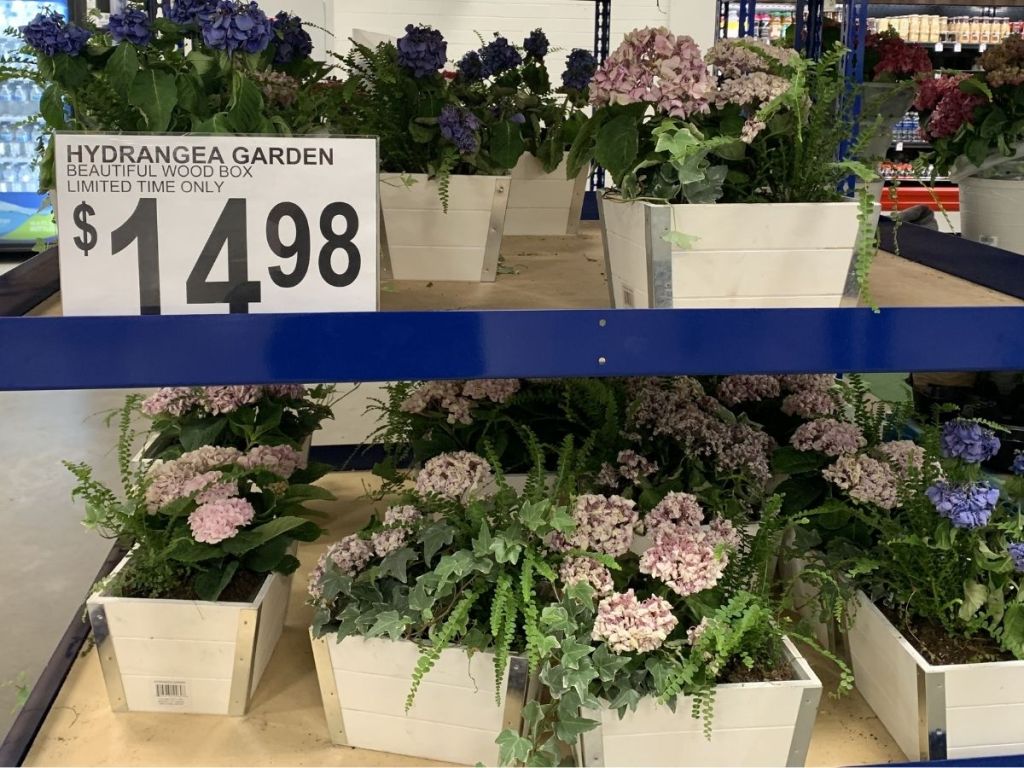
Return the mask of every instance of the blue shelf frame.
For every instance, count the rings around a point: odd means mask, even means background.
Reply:
[[[0,390],[113,388],[197,384],[228,384],[483,378],[818,372],[880,372],[1024,369],[1024,307],[977,307],[973,308],[888,308],[876,314],[866,309],[621,310],[515,310],[128,317],[0,318]]]

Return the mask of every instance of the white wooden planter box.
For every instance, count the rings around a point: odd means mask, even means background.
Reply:
[[[470,655],[456,646],[443,651],[437,663],[421,682],[413,707],[407,713],[404,707],[420,648],[412,642],[350,636],[339,643],[333,635],[312,639],[313,651],[331,739],[336,744],[454,763],[496,765],[499,752],[495,740],[504,727],[521,729],[521,712],[529,694],[527,660],[512,656],[502,683],[502,707],[495,703],[494,654],[479,652]]]
[[[513,170],[504,233],[511,236],[558,236],[573,235],[578,232],[587,176],[586,170],[581,171],[575,179],[566,179],[565,160],[551,173],[544,172],[542,163],[530,154],[524,154]]]
[[[796,679],[791,681],[717,685],[715,696],[713,731],[710,741],[703,733],[703,721],[691,717],[691,698],[678,700],[675,710],[646,697],[634,712],[628,711],[621,720],[615,710],[583,710],[584,716],[601,721],[599,726],[583,735],[581,740],[582,766],[804,766],[822,688],[820,681],[790,641],[784,639]]]
[[[282,631],[289,600],[292,576],[270,573],[253,602],[209,602],[185,600],[126,598],[94,593],[87,601],[87,608],[112,710],[235,715],[243,715],[270,659]],[[123,560],[114,573],[123,568],[127,560]]]
[[[931,665],[922,656],[863,593],[858,593],[856,609],[848,637],[857,688],[910,760],[967,758],[996,755],[1014,755],[1024,752],[1024,660],[956,665]]]
[[[845,300],[855,304],[857,290],[852,265],[858,235],[857,202],[769,204],[662,205],[645,202],[627,202],[608,196],[599,199],[611,304],[615,307],[669,308],[837,307]],[[662,239],[673,230],[695,238],[691,248],[684,250]]]
[[[382,277],[400,280],[424,280],[486,282],[495,280],[509,194],[510,176],[454,175],[450,178],[448,214],[444,213],[439,197],[437,182],[422,174],[380,174],[380,195],[382,219],[380,229]],[[403,178],[415,181],[406,187]]]

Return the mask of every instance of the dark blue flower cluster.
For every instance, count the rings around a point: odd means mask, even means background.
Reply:
[[[1011,467],[1013,473],[1019,475],[1024,475],[1024,453],[1017,453]]]
[[[461,78],[467,81],[471,82],[480,81],[483,77],[483,64],[480,56],[477,51],[469,51],[462,57],[457,66],[458,72]]]
[[[308,32],[303,28],[301,18],[282,11],[275,16],[272,25],[277,40],[274,58],[274,63],[280,65],[286,65],[296,61],[309,58],[313,48],[312,39]]]
[[[165,0],[163,7],[165,17],[177,24],[185,26],[199,23],[215,10],[217,3],[213,0]]]
[[[128,6],[122,13],[109,15],[108,29],[114,41],[118,42],[125,41],[137,46],[143,46],[148,44],[152,37],[149,16],[144,10]]]
[[[1024,573],[1024,542],[1017,542],[1008,545],[1008,553],[1010,556],[1015,569],[1019,573]]]
[[[488,77],[496,75],[519,66],[523,61],[519,52],[509,44],[507,38],[496,35],[495,39],[481,49],[480,54],[483,64],[483,76]]]
[[[544,32],[538,28],[531,32],[529,36],[525,39],[523,47],[527,54],[532,57],[539,60],[544,58],[548,53],[550,46],[549,40]]]
[[[35,16],[27,25],[23,26],[20,30],[27,44],[44,55],[51,56],[62,54],[77,56],[82,50],[90,36],[88,31],[71,23],[67,23],[63,15],[54,11],[46,11]]]
[[[438,123],[442,137],[456,146],[461,154],[468,155],[475,153],[479,147],[479,141],[476,132],[480,127],[480,121],[472,113],[449,104],[443,107],[438,119]]]
[[[259,53],[266,49],[273,37],[273,29],[270,21],[255,2],[234,2],[230,0],[220,0],[211,12],[202,14],[199,18],[204,42],[209,47],[231,53],[240,50],[249,53]]]
[[[968,529],[981,527],[987,524],[999,498],[999,489],[983,482],[959,487],[953,487],[941,480],[926,490],[926,495],[940,515],[948,518],[955,527]]]
[[[961,459],[970,463],[980,463],[989,459],[996,455],[1000,448],[1000,441],[992,430],[985,427],[977,422],[966,419],[954,419],[943,425],[941,436],[941,448],[943,455],[949,458]]]
[[[562,76],[563,87],[569,90],[582,91],[587,88],[597,68],[597,61],[592,53],[584,49],[574,49],[566,58],[566,69]]]
[[[447,53],[447,43],[440,32],[426,25],[416,26],[410,24],[405,27],[406,34],[397,40],[398,61],[401,66],[412,71],[414,77],[423,78],[436,74],[445,64]]]

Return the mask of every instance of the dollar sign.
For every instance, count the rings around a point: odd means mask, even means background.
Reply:
[[[73,216],[75,225],[81,230],[81,236],[74,237],[74,244],[83,251],[83,256],[88,256],[89,250],[95,247],[98,239],[96,228],[89,223],[88,218],[91,215],[96,215],[94,209],[87,203],[83,201],[75,208]]]

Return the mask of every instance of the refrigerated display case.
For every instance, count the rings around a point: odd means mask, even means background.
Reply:
[[[29,251],[38,240],[54,240],[57,228],[45,196],[39,193],[38,172],[36,165],[37,149],[42,133],[41,126],[31,119],[37,114],[41,89],[28,79],[11,81],[0,84],[0,251]],[[77,15],[67,0],[0,0],[0,55],[6,59],[18,51],[22,41],[6,32],[28,23],[35,15],[46,9],[53,9],[72,19]]]

